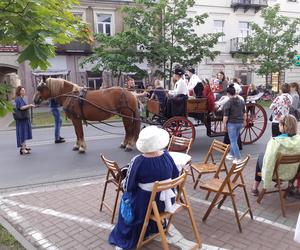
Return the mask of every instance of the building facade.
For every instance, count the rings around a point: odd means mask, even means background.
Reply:
[[[263,23],[260,17],[260,10],[265,7],[280,3],[281,9],[280,14],[293,18],[300,17],[300,0],[196,0],[195,6],[189,10],[189,15],[196,15],[206,13],[209,15],[205,23],[196,30],[198,34],[217,32],[223,32],[225,35],[219,39],[215,49],[221,52],[213,61],[206,59],[197,66],[197,74],[201,77],[205,77],[210,78],[215,76],[217,72],[223,70],[228,77],[238,77],[242,79],[243,83],[254,83],[258,85],[265,83],[265,79],[256,75],[247,64],[243,64],[235,55],[239,45],[243,38],[251,33],[249,22]],[[83,44],[76,41],[68,45],[62,46],[57,46],[57,57],[50,59],[51,67],[45,72],[31,69],[28,63],[17,64],[18,48],[14,46],[4,46],[0,47],[0,83],[11,83],[15,86],[21,83],[24,85],[31,101],[38,80],[45,76],[61,76],[66,78],[81,85],[85,85],[91,88],[99,88],[104,80],[107,86],[113,85],[113,80],[109,72],[93,73],[91,65],[82,66],[83,59],[90,54],[92,49],[89,44]],[[125,1],[119,0],[80,0],[80,6],[73,7],[72,12],[83,20],[90,24],[92,30],[96,33],[104,33],[111,36],[123,30],[123,15],[121,10],[124,5],[133,4],[130,0]],[[300,67],[296,67],[281,73],[281,80],[289,82],[294,81],[300,82]]]
[[[280,4],[280,14],[291,18],[292,19],[300,16],[300,1],[296,0],[216,0],[212,1],[208,0],[196,0],[196,5],[190,11],[190,15],[207,13],[209,16],[206,21],[197,31],[199,33],[222,32],[225,34],[219,40],[215,50],[220,51],[220,55],[216,57],[214,61],[206,59],[198,66],[198,75],[204,77],[215,77],[218,71],[224,71],[226,76],[230,78],[235,77],[241,78],[243,83],[254,83],[258,85],[264,84],[266,79],[257,75],[247,64],[243,64],[241,60],[237,59],[236,54],[239,48],[239,45],[245,37],[251,34],[250,22],[254,22],[258,24],[263,24],[262,18],[260,17],[261,9],[271,5]],[[300,82],[300,67],[295,66],[291,70],[287,70],[279,76],[273,75],[272,77],[274,82],[279,77],[281,81],[291,82],[293,81]],[[300,46],[296,49],[300,52]]]

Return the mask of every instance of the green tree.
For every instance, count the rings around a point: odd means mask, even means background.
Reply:
[[[88,25],[75,18],[69,10],[75,5],[80,3],[76,0],[0,0],[0,44],[5,45],[17,45],[21,48],[21,52],[18,58],[18,62],[21,63],[28,60],[32,68],[38,68],[45,69],[50,65],[48,59],[55,56],[55,44],[68,44],[73,40],[79,38],[83,40],[91,42],[90,31]],[[6,86],[0,86],[1,91],[0,100],[0,116],[4,114],[11,109],[8,102],[3,97],[6,92]]]
[[[0,117],[5,115],[8,112],[12,111],[12,107],[11,103],[7,100],[7,96],[10,94],[11,90],[11,86],[6,84],[0,84]]]
[[[136,35],[130,31],[124,31],[117,34],[113,36],[108,36],[104,34],[95,34],[95,38],[99,45],[94,48],[94,53],[85,60],[84,63],[91,63],[94,65],[93,70],[96,71],[104,70],[108,70],[112,72],[113,77],[117,77],[117,85],[123,85],[120,81],[122,73],[135,72],[142,76],[146,76],[146,72],[138,67],[136,63],[142,62],[142,57],[139,52],[136,51],[136,44],[138,43],[138,39]]]
[[[0,44],[7,45],[15,44],[21,47],[22,49],[18,59],[19,63],[29,60],[31,67],[45,69],[49,66],[48,58],[55,56],[55,44],[66,44],[77,38],[81,37],[85,40],[89,38],[89,29],[87,25],[76,18],[73,15],[69,10],[75,5],[80,3],[76,0],[0,0]]]
[[[295,61],[295,56],[298,52],[294,49],[300,42],[300,38],[299,29],[300,19],[291,19],[285,16],[279,15],[280,5],[276,5],[273,7],[269,7],[263,10],[262,9],[261,17],[263,18],[264,24],[261,26],[255,23],[251,23],[252,35],[246,38],[244,43],[241,47],[242,52],[243,51],[251,52],[242,56],[243,59],[248,59],[254,65],[257,74],[266,77],[270,74],[280,72],[283,70],[291,68]]]
[[[123,72],[134,71],[143,71],[135,63],[146,62],[150,68],[155,69],[155,74],[159,74],[165,79],[170,79],[172,70],[175,64],[179,64],[184,67],[198,64],[206,57],[213,59],[219,52],[213,50],[213,48],[222,34],[220,33],[198,35],[194,29],[205,22],[207,14],[191,16],[187,14],[189,8],[195,5],[194,0],[175,0],[171,1],[165,0],[135,0],[133,5],[128,5],[123,9],[125,30],[117,34],[113,37],[98,36],[99,47],[95,50],[96,54],[91,57],[102,69],[109,69],[113,71]],[[144,46],[145,50],[137,50],[139,46]]]

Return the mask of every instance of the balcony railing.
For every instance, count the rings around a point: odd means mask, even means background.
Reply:
[[[256,14],[260,9],[268,6],[268,1],[266,0],[232,0],[231,7],[233,7],[235,12],[238,8],[240,8],[244,9],[244,12],[248,11],[250,9],[254,9]]]
[[[233,54],[237,53],[244,54],[251,54],[252,52],[244,50],[241,47],[241,45],[244,43],[245,39],[244,37],[238,37],[230,39],[230,53]]]
[[[67,54],[71,53],[82,54],[88,54],[92,52],[92,48],[90,44],[86,43],[82,43],[79,41],[75,41],[69,44],[63,45],[56,45],[56,52],[58,53]]]
[[[14,45],[0,45],[0,52],[19,52],[19,50],[18,46]]]

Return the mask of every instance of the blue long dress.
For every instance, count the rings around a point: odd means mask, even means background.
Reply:
[[[23,120],[17,120],[16,123],[16,133],[17,143],[17,147],[21,147],[23,143],[27,140],[32,139],[32,130],[31,126],[30,119],[25,119]],[[20,109],[23,106],[27,105],[23,98],[21,96],[17,96],[15,100],[15,104],[16,108]]]
[[[144,221],[148,204],[150,198],[151,192],[142,190],[138,185],[138,183],[148,183],[165,180],[171,178],[173,179],[179,176],[179,172],[171,156],[166,151],[159,157],[148,158],[141,155],[138,156],[133,159],[128,170],[125,186],[125,190],[128,192],[132,192],[132,199],[133,201],[132,206],[134,213],[134,221],[130,224],[125,224],[125,223],[119,211],[118,221],[114,228],[109,236],[109,243],[120,247],[123,249],[134,249],[136,247]],[[150,221],[146,232],[146,236],[152,233],[159,232],[154,221]],[[156,200],[160,212],[164,211],[165,206],[163,202],[159,200],[159,195],[157,195]]]

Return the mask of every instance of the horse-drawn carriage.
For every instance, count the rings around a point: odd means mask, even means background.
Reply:
[[[207,98],[197,98],[195,99],[188,99],[185,107],[185,112],[180,116],[175,116],[168,119],[165,116],[161,111],[159,102],[155,100],[149,100],[147,103],[147,109],[152,115],[151,120],[159,124],[172,135],[195,139],[196,132],[195,128],[196,126],[205,125],[207,136],[212,137],[223,136],[226,134],[223,130],[223,117],[222,112],[218,112],[212,113],[208,112],[207,103]],[[263,107],[255,102],[261,96],[245,96],[247,116],[247,124],[241,131],[241,139],[244,144],[250,144],[258,140],[263,134],[266,128],[267,122],[267,117],[266,112]]]

